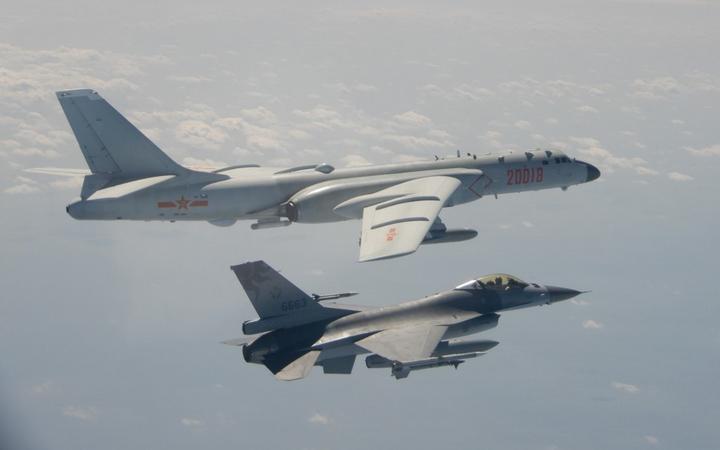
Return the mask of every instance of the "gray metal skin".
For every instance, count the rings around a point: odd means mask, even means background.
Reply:
[[[220,225],[232,224],[236,220],[275,220],[287,217],[291,222],[307,223],[333,222],[361,218],[360,211],[354,211],[347,215],[339,215],[335,206],[360,195],[369,194],[410,180],[439,175],[453,176],[463,184],[448,200],[446,207],[467,203],[486,196],[555,188],[562,188],[591,181],[599,176],[599,170],[588,163],[568,158],[561,151],[536,151],[524,153],[506,152],[486,155],[451,157],[439,160],[338,169],[325,173],[310,169],[279,173],[287,169],[260,167],[246,167],[226,169],[216,173],[185,171],[169,179],[123,196],[94,199],[90,196],[67,205],[67,211],[73,218],[81,220],[123,220],[166,221],[201,220]],[[512,184],[508,172],[543,169],[542,181]],[[161,202],[176,202],[180,199],[208,201],[206,207],[158,208]]]
[[[462,183],[444,202],[444,207],[467,203],[483,196],[570,186],[594,180],[601,174],[594,166],[568,157],[560,151],[505,152],[493,155],[471,155],[416,162],[338,169],[324,163],[287,168],[260,167],[252,164],[205,170],[183,167],[170,158],[95,91],[86,88],[55,93],[91,172],[85,177],[80,199],[67,206],[67,212],[78,220],[132,220],[155,221],[201,220],[226,227],[239,219],[260,220],[254,228],[283,225],[293,222],[319,223],[361,218],[367,201],[376,204],[383,200],[377,198],[346,202],[362,195],[370,194],[414,180],[438,176],[455,178]]]
[[[496,289],[480,285],[474,279],[453,289],[399,305],[357,312],[342,309],[343,305],[336,305],[338,317],[271,331],[244,345],[243,354],[247,362],[265,364],[273,373],[283,365],[310,351],[321,351],[315,365],[321,366],[330,361],[351,357],[350,370],[355,356],[370,352],[354,343],[384,330],[421,326],[438,325],[448,327],[430,359],[401,364],[373,355],[367,359],[367,367],[391,367],[391,374],[397,378],[405,378],[411,370],[451,365],[455,367],[466,359],[480,355],[496,345],[495,341],[454,342],[449,340],[481,332],[497,326],[500,312],[511,310],[551,304],[574,297],[582,293],[576,290],[553,286],[534,284],[506,289]]]
[[[260,167],[252,164],[219,168],[188,168],[176,163],[91,88],[57,92],[57,96],[91,172],[84,178],[80,199],[66,206],[67,213],[78,220],[206,221],[217,226],[230,226],[238,220],[255,220],[252,229],[286,226],[292,223],[322,223],[362,218],[360,261],[369,261],[406,255],[415,251],[420,244],[452,242],[470,239],[478,235],[475,230],[447,228],[438,215],[442,208],[470,202],[485,196],[554,188],[562,188],[591,181],[601,176],[599,170],[590,164],[569,158],[561,151],[502,152],[497,154],[455,156],[427,161],[337,169],[325,163],[286,168]],[[36,168],[35,172],[61,174],[62,169]]]

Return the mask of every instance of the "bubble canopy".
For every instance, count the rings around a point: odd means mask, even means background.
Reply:
[[[529,284],[515,276],[507,274],[498,273],[483,276],[477,279],[466,282],[456,287],[456,289],[499,289],[522,288]]]

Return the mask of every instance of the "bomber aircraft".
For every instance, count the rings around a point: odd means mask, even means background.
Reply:
[[[487,275],[464,283],[451,290],[394,306],[373,309],[336,303],[332,300],[350,296],[356,293],[321,295],[305,293],[262,260],[231,266],[260,318],[242,323],[243,334],[255,336],[224,341],[227,345],[241,346],[245,361],[265,365],[279,380],[294,380],[306,377],[314,366],[322,366],[324,373],[337,374],[351,374],[357,355],[370,353],[365,360],[367,368],[389,368],[396,379],[406,378],[411,371],[444,366],[457,366],[466,360],[482,355],[499,343],[491,340],[458,340],[458,338],[497,327],[501,311],[551,304],[577,296],[583,292],[566,288],[525,282],[511,275],[501,274]]]
[[[439,217],[441,208],[470,202],[486,196],[553,188],[562,188],[595,180],[601,175],[595,166],[569,157],[560,150],[541,150],[480,155],[468,154],[425,161],[336,169],[328,163],[310,164],[287,168],[260,167],[254,163],[203,169],[181,166],[170,158],[96,92],[90,89],[59,91],[57,96],[91,172],[74,169],[39,168],[31,171],[56,175],[85,175],[79,199],[65,208],[73,218],[84,220],[203,221],[220,226],[230,226],[238,220],[253,220],[252,229],[287,226],[293,223],[318,223],[362,219],[359,261],[368,261],[400,256],[415,252],[420,244],[458,241],[474,238],[478,232],[470,229],[448,229]]]

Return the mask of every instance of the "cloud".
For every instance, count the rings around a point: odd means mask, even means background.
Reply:
[[[50,186],[57,189],[80,189],[83,183],[84,178],[80,176],[75,177],[66,177],[62,179],[56,180],[49,183]]]
[[[587,105],[581,105],[583,106],[576,107],[576,110],[580,112],[587,113],[598,113],[599,111],[595,108],[591,106]]]
[[[343,165],[347,167],[351,167],[364,166],[372,164],[373,163],[361,155],[353,154],[349,154],[342,158]]]
[[[523,221],[522,224],[524,227],[529,228],[534,228],[535,226],[532,222],[528,221]]]
[[[720,84],[714,76],[706,73],[698,72],[691,72],[683,75],[679,78],[671,76],[662,76],[645,79],[637,79],[633,81],[633,88],[635,89],[631,96],[639,99],[648,100],[665,100],[671,95],[686,93],[720,92]]]
[[[186,157],[181,161],[184,166],[193,168],[197,170],[216,170],[223,167],[227,167],[230,165],[223,161],[219,161],[207,158],[203,159],[196,158],[192,157]]]
[[[640,390],[638,386],[631,384],[619,382],[616,381],[612,383],[612,387],[616,389],[617,390],[627,393],[634,394],[638,392]]]
[[[668,76],[646,79],[638,79],[634,80],[633,85],[636,90],[631,96],[642,99],[654,100],[665,99],[668,94],[677,93],[684,88],[676,78]]]
[[[685,150],[692,155],[695,156],[707,157],[712,156],[720,156],[720,144],[713,145],[697,149],[689,147],[685,147]]]
[[[302,118],[313,121],[327,121],[333,119],[339,118],[339,113],[326,106],[319,105],[314,108],[310,110],[302,111],[304,110],[294,110],[293,113],[295,115]]]
[[[49,49],[28,49],[7,44],[0,44],[0,61],[4,61],[0,73],[0,102],[11,102],[18,105],[29,105],[39,101],[47,101],[54,98],[52,92],[60,89],[81,86],[87,86],[102,90],[128,91],[138,89],[137,85],[129,81],[127,77],[139,75],[148,66],[167,64],[167,58],[158,55],[152,56],[139,56],[99,50],[68,47],[60,47]],[[74,86],[67,86],[70,79]]]
[[[29,178],[21,176],[17,176],[15,179],[16,184],[4,189],[3,192],[7,194],[28,194],[40,191],[40,189],[37,182]]]
[[[97,418],[99,413],[98,409],[92,406],[67,406],[63,409],[62,413],[64,416],[71,417],[81,420],[86,421],[95,421]]]
[[[205,425],[204,421],[201,420],[196,418],[191,418],[185,417],[180,419],[181,424],[187,427],[196,429],[199,428],[203,428]]]
[[[242,117],[248,120],[265,124],[275,123],[277,119],[276,115],[270,110],[262,106],[251,109],[243,109],[240,113]]]
[[[647,443],[651,445],[655,446],[659,444],[659,440],[656,436],[650,435],[645,435],[644,438]]]
[[[691,181],[695,179],[692,176],[685,174],[677,172],[669,172],[667,175],[670,180],[683,182],[686,181]]]
[[[25,157],[31,157],[35,156],[47,159],[56,159],[61,156],[56,150],[50,149],[44,150],[34,147],[24,147],[20,148],[17,148],[12,151],[13,154]]]
[[[185,76],[171,75],[167,77],[168,80],[177,82],[181,83],[192,84],[204,83],[213,81],[212,79],[207,77],[201,76]]]
[[[654,176],[659,174],[659,172],[655,170],[642,166],[639,166],[635,168],[636,173],[642,176]]]
[[[349,94],[353,92],[365,93],[376,92],[378,89],[374,86],[369,84],[363,83],[357,83],[353,85],[347,85],[346,83],[339,82],[335,83],[331,83],[324,85],[329,88],[336,90],[344,94]]]
[[[325,426],[330,424],[331,423],[331,419],[326,415],[322,415],[322,414],[315,412],[310,418],[309,416],[308,422],[313,423],[311,424],[321,425]]]
[[[32,393],[36,395],[45,395],[51,392],[54,388],[54,382],[50,381],[45,381],[45,382],[32,386],[31,389]]]
[[[618,169],[626,169],[635,171],[638,175],[658,175],[657,171],[647,167],[647,161],[639,157],[623,157],[617,156],[609,150],[603,147],[597,139],[588,137],[572,137],[569,139],[579,145],[578,151],[586,157],[589,161],[598,165],[603,172],[612,173]]]
[[[407,112],[394,116],[394,119],[401,124],[406,126],[421,127],[430,125],[432,121],[429,117],[412,111],[407,111]]]
[[[186,120],[177,125],[175,129],[175,136],[177,140],[191,146],[211,150],[215,150],[219,148],[219,144],[224,143],[228,138],[228,134],[218,127],[214,126],[202,121],[193,119],[194,120]]]
[[[519,120],[514,123],[515,127],[522,130],[527,130],[531,128],[533,128],[532,127],[531,123],[525,120]]]
[[[243,127],[247,146],[253,148],[264,150],[279,150],[283,148],[283,144],[279,137],[279,133],[275,130],[245,123]]]
[[[582,324],[583,328],[588,329],[601,329],[605,326],[602,323],[594,320],[584,320]]]

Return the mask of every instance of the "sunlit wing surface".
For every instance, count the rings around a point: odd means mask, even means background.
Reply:
[[[359,261],[369,261],[405,255],[414,252],[422,242],[447,200],[462,183],[456,178],[444,176],[434,176],[410,181],[393,186],[375,194],[379,196],[398,196],[363,209],[361,246]]]
[[[448,328],[446,326],[432,325],[419,326],[387,329],[358,341],[355,344],[392,361],[406,362],[419,360],[430,357]]]
[[[275,373],[275,377],[280,380],[289,381],[304,378],[309,374],[318,358],[320,354],[320,351],[310,351],[291,362]]]

